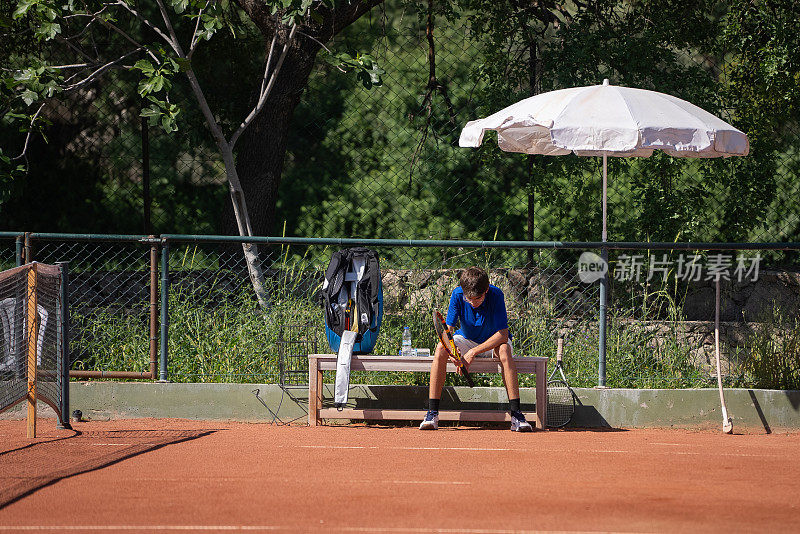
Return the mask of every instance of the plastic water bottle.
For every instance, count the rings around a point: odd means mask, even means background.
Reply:
[[[411,349],[412,343],[410,330],[408,326],[406,326],[403,331],[402,338],[402,346],[401,355],[404,357],[411,357]]]

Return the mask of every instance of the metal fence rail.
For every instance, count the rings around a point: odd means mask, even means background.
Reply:
[[[84,378],[137,378],[182,381],[238,381],[292,383],[302,376],[298,354],[286,352],[293,339],[298,346],[327,348],[318,297],[325,268],[333,250],[358,245],[375,249],[380,254],[386,312],[375,353],[397,353],[403,326],[411,326],[415,346],[433,348],[435,338],[429,320],[431,309],[445,309],[460,270],[474,264],[488,269],[491,279],[506,295],[515,350],[518,354],[552,356],[558,336],[564,339],[568,373],[576,384],[636,387],[708,386],[713,334],[712,275],[720,274],[723,284],[722,320],[726,379],[731,383],[745,383],[745,363],[767,350],[780,355],[790,354],[798,313],[797,274],[790,270],[770,271],[763,257],[774,249],[796,255],[800,243],[605,243],[610,257],[606,276],[609,285],[608,320],[604,328],[600,318],[600,277],[585,280],[585,258],[599,258],[602,243],[348,239],[166,235],[83,235],[5,232],[0,235],[0,255],[8,264],[25,261],[70,261],[71,375]],[[240,244],[246,240],[257,245],[270,301],[266,311],[257,305]],[[384,373],[364,376],[362,380],[386,383],[425,383],[427,377]],[[759,280],[751,280],[756,257]],[[492,384],[493,377],[480,377],[481,383]],[[283,356],[296,358],[291,368]]]

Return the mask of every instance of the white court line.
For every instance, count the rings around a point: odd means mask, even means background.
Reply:
[[[45,525],[41,526],[25,525],[0,525],[0,531],[101,531],[129,531],[133,530],[148,531],[269,531],[284,530],[288,531],[307,530],[311,529],[311,525],[240,525],[94,525]],[[476,534],[480,533],[493,534],[524,534],[536,532],[552,533],[577,531],[553,531],[531,530],[497,529],[434,528],[410,527],[386,527],[332,526],[321,523],[315,527],[321,531],[404,533],[455,533]]]
[[[715,452],[711,453],[703,452],[689,452],[682,451],[678,452],[671,452],[670,454],[682,455],[703,456],[717,456],[740,457],[767,458],[785,458],[785,455],[767,454],[760,454],[738,453],[727,453]]]
[[[424,484],[447,485],[471,485],[473,482],[459,481],[431,481],[409,480],[393,480],[391,481],[382,481],[382,482],[398,484]]]
[[[469,451],[513,451],[517,452],[526,451],[529,449],[499,448],[483,448],[461,447],[396,447],[374,446],[341,446],[319,445],[298,445],[294,446],[281,446],[284,448],[299,448],[322,449],[364,449],[387,450],[446,450]]]
[[[427,451],[442,451],[493,452],[497,451],[506,452],[527,452],[539,454],[544,452],[551,453],[563,453],[608,454],[627,454],[650,455],[658,454],[671,455],[693,455],[704,456],[711,453],[704,452],[670,451],[661,452],[649,450],[630,451],[626,450],[600,450],[596,449],[588,450],[571,449],[567,452],[563,449],[552,449],[490,448],[450,447],[395,447],[373,446],[340,446],[318,445],[294,445],[290,446],[280,446],[280,448],[334,449],[390,450]],[[769,458],[782,458],[785,456],[774,454],[723,453],[715,452],[714,456]],[[679,446],[684,444],[675,444]]]
[[[272,526],[246,526],[224,525],[55,525],[33,526],[28,525],[20,526],[4,526],[0,525],[0,531],[37,531],[41,530],[60,531],[79,531],[83,530],[96,531],[123,531],[134,530],[157,531],[174,531],[215,530],[232,531],[285,530],[290,527]]]
[[[220,477],[207,476],[203,477],[192,477],[170,478],[148,477],[127,478],[127,482],[208,482],[212,481],[217,482],[236,482],[249,481],[255,478],[264,478],[255,476],[245,477]],[[474,483],[467,481],[432,481],[410,480],[379,480],[359,479],[359,482],[367,484],[420,484],[443,485],[471,485]],[[285,483],[295,482],[299,479],[293,478],[284,478],[280,479],[266,479],[269,480],[278,480]],[[347,482],[352,484],[352,481]]]
[[[352,449],[375,450],[399,450],[442,451],[460,451],[475,452],[488,451],[493,452],[497,451],[506,452],[529,452],[533,453],[550,452],[567,452],[563,449],[534,449],[512,448],[488,448],[466,447],[396,447],[374,446],[340,446],[318,445],[294,445],[290,446],[281,446],[281,448],[297,448],[320,449]],[[602,453],[627,454],[632,451],[620,450],[589,450],[577,451],[573,449],[568,452]]]
[[[91,443],[90,446],[131,446],[134,444],[130,443]]]

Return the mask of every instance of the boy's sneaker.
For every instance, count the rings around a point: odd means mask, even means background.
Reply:
[[[438,412],[431,411],[429,410],[426,415],[424,420],[420,423],[420,430],[434,430],[438,429],[438,425],[439,417]]]
[[[518,412],[511,412],[511,430],[519,432],[530,432],[533,430],[531,425],[526,421],[525,417],[521,412],[517,411]]]

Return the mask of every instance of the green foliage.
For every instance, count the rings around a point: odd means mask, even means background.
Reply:
[[[357,72],[357,78],[367,90],[382,85],[382,76],[386,72],[379,67],[375,59],[371,55],[357,53],[355,57],[343,52],[336,54],[326,50],[321,56],[322,60],[343,72]]]
[[[219,259],[192,246],[172,255],[171,269],[179,281],[173,284],[169,295],[170,331],[170,379],[178,381],[229,381],[274,382],[278,380],[281,330],[283,325],[308,325],[321,353],[329,350],[323,335],[323,314],[315,298],[320,286],[319,265],[310,259],[309,247],[302,256],[294,254],[285,246],[268,279],[273,302],[269,312],[262,313],[249,290],[227,290],[231,274],[220,268]],[[659,308],[666,307],[673,328],[668,336],[648,327],[648,322],[613,322],[608,337],[608,384],[614,387],[695,387],[707,383],[707,377],[693,362],[689,348],[675,333],[681,317],[674,302],[665,291],[656,291],[642,297],[641,318],[660,318]],[[590,316],[565,327],[555,309],[546,305],[555,301],[546,293],[533,304],[515,303],[510,323],[517,355],[554,357],[555,331],[566,335],[565,363],[572,385],[591,387],[597,383],[597,324]],[[415,295],[413,304],[403,303],[385,292],[384,317],[374,354],[397,354],[404,326],[412,331],[414,347],[435,349],[436,337],[430,318],[433,309],[445,310],[457,279],[448,271],[424,272],[408,271],[404,292]],[[108,312],[76,317],[80,327],[73,351],[82,356],[75,369],[146,370],[148,341],[145,314],[120,317]],[[423,373],[377,372],[353,374],[352,383],[428,385],[428,376]],[[475,375],[476,385],[502,387],[500,375]],[[446,385],[465,385],[462,378],[448,373]],[[520,376],[522,386],[533,387],[533,376]],[[438,276],[448,276],[446,283],[431,283]],[[204,281],[209,273],[215,273],[211,281]]]
[[[728,84],[726,97],[735,103],[741,123],[755,130],[752,140],[755,146],[761,147],[761,142],[778,143],[785,138],[781,134],[790,121],[796,124],[800,114],[800,62],[797,52],[800,41],[800,7],[794,2],[786,0],[765,0],[749,1],[737,0],[729,3],[722,31],[722,44],[731,58],[724,71]]]
[[[138,144],[139,122],[127,120],[129,110],[148,120],[153,138],[161,132],[170,137],[151,140],[154,191],[157,197],[153,218],[169,219],[167,231],[206,232],[219,231],[220,205],[227,202],[223,159],[219,152],[218,139],[210,138],[206,121],[212,116],[226,136],[233,133],[250,111],[252,92],[263,75],[264,35],[237,3],[199,0],[169,0],[164,3],[173,28],[165,26],[159,6],[154,2],[126,2],[26,0],[2,3],[3,36],[0,40],[0,125],[0,146],[4,155],[0,163],[3,189],[0,200],[30,201],[30,185],[19,179],[46,159],[63,168],[76,167],[102,153],[103,162],[124,161],[118,170],[95,164],[95,172],[77,174],[97,180],[97,184],[81,184],[77,191],[92,190],[92,194],[49,211],[69,221],[65,229],[94,230],[82,224],[80,214],[71,214],[69,206],[92,205],[91,210],[119,214],[117,222],[95,217],[98,227],[120,231],[134,226],[128,208],[140,203],[138,190],[124,190],[118,176],[137,170],[130,162],[132,153],[139,155],[138,145],[133,152],[120,150]],[[338,8],[336,0],[267,1],[268,7],[285,24],[327,25],[316,12]],[[358,53],[342,54],[334,50],[326,53],[327,59],[368,87],[381,85],[383,72],[373,56]],[[79,154],[60,120],[81,125],[88,140],[104,137],[103,143],[80,142]],[[210,114],[191,104],[197,95],[189,89],[188,76],[195,77],[206,92],[202,99],[212,105]],[[4,212],[30,213],[26,206],[3,206]],[[136,76],[135,91],[144,101],[135,100],[128,84],[132,78],[125,71]],[[41,148],[45,133],[56,136],[53,147]],[[97,135],[95,129],[114,128],[113,141],[107,142],[108,134]],[[71,111],[69,120],[58,116],[64,107]],[[49,178],[36,174],[35,181],[43,186]],[[39,150],[36,158],[27,159],[27,152]],[[294,39],[311,39],[300,31]],[[45,153],[66,150],[55,158]],[[55,220],[48,220],[45,226],[51,230]],[[171,136],[181,128],[181,136]],[[41,114],[36,111],[47,102]]]
[[[742,362],[742,383],[750,387],[769,389],[794,390],[800,389],[800,319],[788,316],[779,309],[774,309],[771,313],[759,318],[753,325],[753,331],[746,337],[741,347],[735,347],[734,359]]]
[[[71,11],[75,8],[71,2],[62,7],[58,3],[51,0],[19,0],[13,14],[13,19],[19,19],[26,16],[35,21],[31,26],[36,37],[41,40],[52,40],[62,32],[61,24],[58,21],[64,6]]]
[[[177,73],[182,70],[178,61],[166,55],[165,51],[159,47],[159,54],[163,59],[159,64],[155,65],[145,58],[136,62],[132,69],[141,71],[143,77],[139,84],[137,91],[139,95],[151,102],[150,106],[141,111],[141,117],[147,117],[151,126],[159,125],[168,133],[178,130],[176,120],[180,110],[177,106],[169,102],[168,95],[172,85],[171,78]],[[163,90],[164,96],[158,96]]]
[[[537,91],[599,83],[607,76],[612,82],[675,94],[723,117],[750,135],[752,149],[749,157],[699,162],[657,154],[647,159],[614,159],[610,162],[609,219],[612,240],[798,240],[800,226],[796,199],[798,104],[798,7],[789,1],[682,2],[671,0],[524,3],[463,0],[434,3],[437,77],[452,101],[452,111],[437,91],[424,107],[428,75],[425,3],[387,3],[380,17],[362,19],[336,38],[329,51],[324,51],[295,115],[277,201],[278,225],[286,221],[293,235],[525,239],[529,202],[533,213],[534,240],[595,240],[600,230],[600,166],[597,158],[526,156],[501,152],[490,138],[479,151],[457,148],[458,133],[465,122],[483,116]],[[25,162],[16,158],[31,127],[55,140],[37,158],[100,183],[79,185],[84,198],[68,195],[72,206],[90,206],[100,223],[87,228],[90,219],[52,202],[46,213],[64,213],[47,225],[66,224],[65,230],[129,229],[140,199],[136,178],[123,179],[139,156],[139,122],[117,118],[130,111],[150,120],[155,219],[162,216],[168,231],[219,233],[220,205],[227,199],[220,157],[187,88],[183,73],[195,72],[223,131],[235,131],[252,100],[251,88],[240,82],[263,74],[264,39],[233,2],[166,1],[180,36],[195,35],[204,43],[189,60],[180,60],[171,48],[164,50],[122,8],[109,20],[110,6],[93,25],[111,21],[147,46],[123,64],[135,64],[129,72],[110,69],[92,85],[92,102],[60,93],[66,72],[48,68],[59,55],[41,54],[46,41],[30,43],[29,25],[53,15],[91,13],[99,3],[27,1],[5,9],[7,23],[23,29],[3,40],[2,102],[14,108],[0,119],[4,199],[26,199],[3,210],[16,215],[32,212],[30,186],[9,173]],[[47,97],[76,112],[72,120],[96,146],[76,151],[65,126],[43,112],[32,126],[28,121]],[[268,4],[285,22],[317,23],[312,13],[338,8],[339,2],[281,1]],[[127,2],[160,21],[154,4]],[[114,51],[120,49],[124,39],[100,32]],[[49,187],[46,171],[40,165],[34,181]],[[99,124],[100,109],[112,117]],[[31,57],[48,57],[37,66]],[[75,15],[71,24],[89,19]]]
[[[73,370],[105,370],[143,372],[149,371],[149,332],[146,316],[125,315],[121,317],[110,309],[89,314],[74,314],[71,318],[74,331],[78,331],[81,335],[71,343],[72,356],[75,360],[72,365]]]

